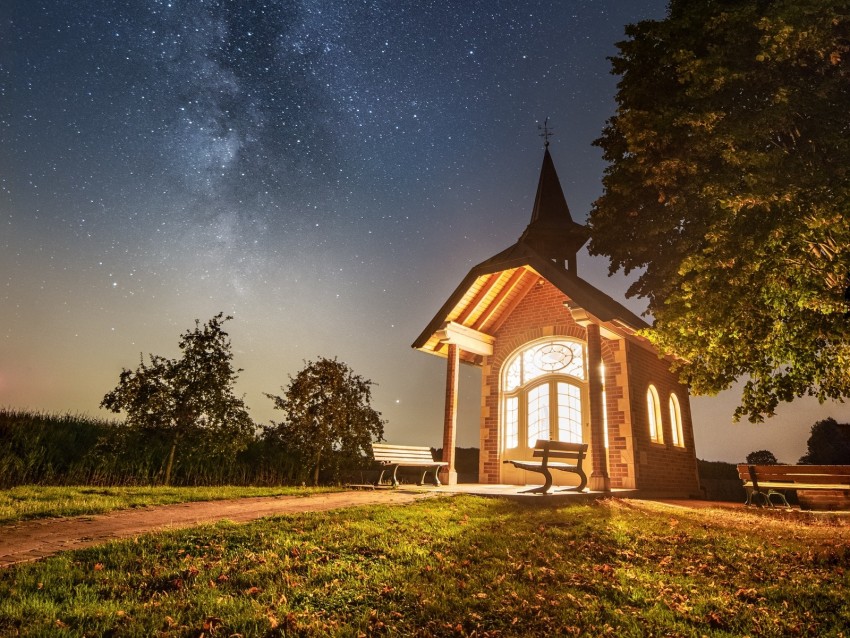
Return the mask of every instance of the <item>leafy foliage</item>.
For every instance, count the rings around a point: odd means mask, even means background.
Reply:
[[[151,354],[147,365],[143,359],[136,370],[122,370],[118,386],[104,397],[100,406],[114,412],[126,411],[128,425],[135,429],[166,436],[171,445],[165,475],[165,484],[170,482],[176,449],[182,442],[184,449],[198,449],[185,443],[203,441],[207,453],[214,456],[232,455],[245,449],[252,437],[255,428],[242,399],[234,394],[234,385],[239,371],[233,368],[231,346],[228,335],[222,328],[223,323],[233,318],[219,313],[201,327],[197,319],[195,328],[181,335],[179,346],[184,355],[178,360]]]
[[[364,459],[372,455],[371,440],[382,440],[384,424],[380,414],[371,407],[371,388],[373,382],[354,373],[346,364],[334,359],[321,357],[314,362],[307,362],[305,366],[289,383],[282,396],[267,394],[274,402],[275,408],[284,411],[285,420],[272,424],[266,435],[279,441],[287,448],[300,454],[305,469],[311,470],[313,484],[318,484],[320,472],[324,471],[328,478],[336,478],[343,469],[360,466]]]
[[[824,465],[850,465],[850,424],[842,424],[837,422],[832,417],[817,422],[812,426],[810,436],[807,442],[807,453],[799,459],[799,464]]]
[[[823,400],[850,396],[850,178],[850,14],[845,1],[800,2],[796,0],[699,2],[671,0],[668,18],[629,26],[612,71],[620,77],[617,110],[597,142],[609,164],[604,179],[604,193],[591,210],[591,253],[609,256],[611,271],[643,269],[628,294],[645,297],[656,324],[647,335],[661,350],[679,358],[678,371],[696,393],[714,393],[729,387],[737,378],[748,377],[735,416],[759,422],[779,404],[807,394]]]
[[[768,450],[759,450],[748,453],[746,457],[746,462],[750,464],[759,465],[774,465],[778,464],[778,460],[772,452]]]

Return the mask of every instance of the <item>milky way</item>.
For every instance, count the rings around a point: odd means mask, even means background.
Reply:
[[[542,152],[537,126],[547,115],[555,129],[552,150],[573,213],[581,223],[599,191],[603,164],[592,143],[612,112],[615,87],[608,60],[627,23],[663,17],[666,3],[619,0],[481,1],[322,0],[249,2],[140,0],[131,2],[7,0],[0,13],[0,405],[99,414],[98,401],[117,381],[119,369],[136,365],[141,351],[173,355],[180,332],[222,310],[236,317],[228,326],[242,373],[239,387],[258,422],[274,416],[264,392],[274,392],[311,357],[335,355],[378,383],[375,402],[389,420],[388,436],[398,442],[437,444],[441,436],[442,361],[411,351],[410,344],[470,267],[514,242],[527,224]],[[467,370],[460,440],[465,446],[477,443],[477,374]],[[582,258],[581,274],[619,296],[624,282],[605,280],[605,261]]]

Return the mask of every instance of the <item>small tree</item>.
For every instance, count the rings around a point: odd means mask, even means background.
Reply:
[[[807,442],[808,452],[798,460],[800,464],[821,465],[843,465],[850,464],[850,424],[837,423],[832,417],[817,422],[812,426],[810,436]]]
[[[778,464],[778,460],[772,452],[768,450],[758,450],[747,454],[746,461],[748,464],[759,465],[774,465]]]
[[[344,465],[357,466],[365,457],[372,456],[372,440],[383,440],[384,423],[380,414],[371,407],[371,388],[373,382],[354,373],[346,364],[333,359],[320,358],[314,362],[307,362],[305,366],[289,383],[282,396],[266,394],[285,415],[285,419],[267,430],[267,436],[275,437],[288,448],[297,452],[312,475],[313,485],[318,484],[320,471],[324,469],[337,473]]]
[[[178,345],[183,353],[181,359],[171,359],[151,354],[149,365],[142,360],[135,371],[122,369],[118,386],[104,396],[100,406],[113,412],[126,411],[128,426],[166,435],[170,440],[170,448],[166,465],[164,483],[170,484],[177,449],[182,443],[197,435],[202,437],[208,451],[214,454],[234,454],[244,449],[253,436],[255,428],[243,400],[235,396],[234,389],[238,371],[233,368],[231,346],[228,335],[222,328],[223,323],[233,318],[219,313],[202,326],[197,319],[194,329],[183,334]]]

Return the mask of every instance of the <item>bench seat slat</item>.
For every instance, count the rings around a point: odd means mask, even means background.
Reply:
[[[850,490],[850,486],[846,483],[833,484],[823,483],[784,482],[776,481],[764,481],[758,480],[759,488],[774,489],[792,489],[825,490]],[[743,487],[754,487],[752,481],[745,481]]]
[[[773,505],[772,497],[776,497],[788,506],[783,491],[790,490],[808,492],[823,492],[836,491],[850,493],[850,466],[773,465],[738,464],[737,468],[739,476],[747,493],[747,505],[754,504],[757,496],[764,504]]]

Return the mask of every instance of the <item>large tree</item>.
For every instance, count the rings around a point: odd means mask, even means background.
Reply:
[[[151,354],[147,365],[143,359],[135,370],[122,369],[117,387],[105,395],[101,407],[117,413],[123,410],[126,414],[128,426],[166,435],[171,442],[164,478],[165,485],[170,481],[176,453],[181,444],[200,437],[203,441],[205,449],[215,454],[234,454],[244,449],[253,437],[255,428],[243,400],[235,395],[234,387],[239,370],[233,369],[231,345],[228,334],[222,328],[223,323],[233,318],[219,313],[202,326],[197,319],[194,330],[187,330],[180,338],[181,359],[173,359]]]
[[[371,391],[372,381],[354,373],[348,365],[337,360],[321,357],[314,362],[307,362],[304,368],[294,377],[290,377],[290,383],[282,396],[267,394],[274,402],[274,408],[283,411],[286,419],[271,426],[266,435],[276,438],[287,448],[299,454],[310,473],[314,484],[318,484],[321,470],[335,473],[346,466],[356,466],[372,455],[372,440],[382,441],[384,424],[380,414],[371,407]]]
[[[597,142],[609,164],[604,177],[604,192],[591,209],[591,253],[609,256],[611,271],[640,272],[628,295],[645,297],[655,322],[648,336],[661,350],[678,358],[677,368],[696,394],[712,394],[727,388],[738,378],[747,378],[735,416],[757,421],[773,413],[779,402],[810,394],[821,400],[850,396],[850,280],[850,7],[846,1],[754,0],[671,0],[667,19],[628,26],[612,68],[619,77],[616,111]]]
[[[812,426],[810,436],[807,442],[807,453],[799,459],[799,463],[815,465],[845,465],[850,464],[850,424],[838,423],[834,418],[828,418],[817,422]]]

